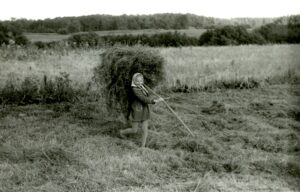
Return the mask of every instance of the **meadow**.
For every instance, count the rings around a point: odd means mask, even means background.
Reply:
[[[300,59],[300,45],[267,45],[263,46],[251,45],[246,46],[203,47],[163,48],[153,48],[158,50],[166,61],[165,69],[166,71],[166,81],[162,86],[166,88],[200,89],[201,90],[208,87],[218,87],[229,86],[240,87],[254,86],[250,84],[281,83],[298,81],[300,76],[300,67],[299,63]],[[100,55],[105,50],[83,49],[68,50],[63,48],[55,50],[22,49],[24,48],[14,49],[11,50],[7,49],[0,49],[1,62],[0,71],[0,87],[3,87],[7,79],[13,79],[14,82],[22,81],[26,76],[36,76],[40,78],[44,75],[50,76],[56,76],[61,72],[65,72],[69,74],[72,81],[78,85],[85,85],[92,82],[93,68],[101,62]]]
[[[300,45],[275,45],[256,46],[157,48],[166,61],[166,81],[156,89],[165,97],[170,97],[167,101],[194,133],[194,137],[188,135],[181,130],[182,126],[163,104],[158,104],[151,107],[152,113],[150,125],[151,130],[146,148],[139,148],[139,134],[125,139],[119,139],[118,131],[129,126],[120,118],[111,116],[105,107],[101,94],[84,97],[73,103],[68,102],[48,104],[14,105],[0,104],[0,191],[10,192],[17,191],[79,191],[130,191],[139,192],[156,191],[193,192],[220,191],[224,192],[239,191],[276,191],[295,192],[300,190],[300,161],[299,82]],[[101,53],[105,50],[81,49],[42,50],[17,48],[1,48],[0,53],[0,87],[4,87],[8,81],[20,85],[26,77],[31,76],[41,79],[45,75],[54,77],[63,72],[67,72],[74,86],[82,89],[92,84],[93,68],[100,63]]]

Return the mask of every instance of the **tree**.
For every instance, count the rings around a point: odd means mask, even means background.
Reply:
[[[82,47],[87,46],[92,47],[99,46],[101,43],[101,39],[99,35],[93,32],[88,32],[90,33],[85,33],[75,34],[68,38],[68,40],[72,46],[77,47]]]
[[[189,23],[187,15],[178,15],[175,19],[175,25],[172,27],[175,29],[187,29],[189,25]]]
[[[11,40],[12,41],[16,44],[19,45],[24,45],[28,44],[29,40],[23,35],[22,36],[22,32],[12,26],[8,27],[0,23],[0,45],[5,44],[9,44]]]
[[[265,39],[269,42],[274,43],[284,43],[288,41],[288,29],[286,25],[277,24],[275,23],[270,23],[272,24],[268,24],[261,27],[257,30],[256,31],[256,32],[261,34],[264,38]]]
[[[0,22],[0,45],[4,44],[8,44],[9,42],[9,36],[7,27],[6,27],[2,24]]]
[[[199,45],[232,45],[251,44],[261,44],[265,42],[263,38],[258,34],[254,34],[247,32],[246,28],[242,26],[225,26],[220,28],[209,30],[205,32],[200,36],[199,41]]]
[[[300,15],[296,15],[298,16],[294,16],[290,17],[289,21],[288,22],[288,41],[291,43],[300,43]]]

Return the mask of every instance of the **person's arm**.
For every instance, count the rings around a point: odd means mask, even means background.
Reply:
[[[141,90],[138,88],[134,87],[133,90],[134,95],[141,101],[146,104],[154,104],[156,103],[154,99],[151,99],[151,98],[144,95],[142,91],[143,90]]]
[[[153,94],[153,92],[149,87],[145,86],[145,87],[150,94],[151,92],[154,96],[158,96],[160,98],[157,99],[154,99],[155,104],[156,103],[164,101],[165,100],[161,97],[160,97],[158,95]]]

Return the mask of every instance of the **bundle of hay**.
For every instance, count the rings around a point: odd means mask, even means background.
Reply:
[[[138,72],[143,74],[145,83],[148,86],[152,88],[159,84],[164,78],[165,74],[163,66],[164,64],[164,60],[157,51],[148,48],[142,47],[114,47],[109,49],[103,53],[101,58],[102,62],[94,70],[94,79],[97,84],[101,85],[102,90],[105,96],[107,105],[111,112],[123,113],[128,120],[129,114],[129,110],[131,94],[131,82],[133,74]]]

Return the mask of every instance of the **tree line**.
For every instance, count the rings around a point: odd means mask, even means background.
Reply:
[[[188,36],[186,34],[177,32],[178,31],[149,35],[144,34],[136,35],[111,35],[99,37],[96,33],[86,33],[73,35],[67,40],[74,46],[78,47],[86,45],[93,47],[93,46],[106,45],[112,46],[118,44],[126,45],[130,46],[138,44],[154,47],[162,46],[167,47],[194,46],[226,45],[235,45],[258,44],[260,45],[274,43],[300,43],[300,15],[291,17],[287,20],[278,20],[272,23],[265,25],[253,30],[249,30],[244,26],[225,26],[212,29],[209,29],[197,38]]]
[[[257,44],[280,43],[300,43],[300,15],[296,16],[292,16],[287,20],[276,20],[275,22],[267,24],[255,29],[251,30],[244,26],[230,26],[230,25],[209,29],[200,36],[198,37],[190,37],[183,33],[175,32],[162,33],[150,35],[145,34],[135,35],[115,35],[99,36],[96,32],[78,33],[74,34],[69,37],[66,43],[72,47],[92,47],[111,46],[119,44],[131,46],[139,44],[154,47],[162,46],[165,47],[194,46],[225,45],[234,45]],[[8,44],[12,39],[17,44],[27,44],[28,40],[18,32],[10,31],[8,27],[0,24],[0,44]],[[55,46],[59,43],[53,42],[48,43],[40,42],[33,43],[39,48],[50,48]]]
[[[199,28],[205,28],[205,29],[229,25],[242,25],[248,28],[255,28],[272,22],[276,19],[268,18],[245,18],[223,19],[195,15],[193,14],[179,14],[163,13],[165,14],[143,15],[123,15],[119,16],[103,15],[94,15],[74,17],[60,17],[52,19],[37,20],[17,19],[12,18],[10,21],[2,21],[2,23],[9,27],[25,32],[42,33],[58,33],[62,34],[93,31],[114,30],[122,30],[153,29],[186,29],[190,27]]]

